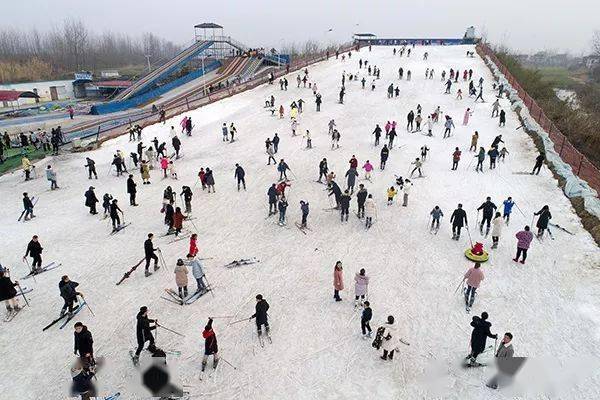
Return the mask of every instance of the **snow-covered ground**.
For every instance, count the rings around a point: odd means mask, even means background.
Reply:
[[[29,297],[31,305],[10,323],[2,323],[0,334],[0,398],[14,399],[65,398],[70,380],[69,367],[73,360],[72,328],[40,330],[59,313],[62,303],[56,284],[64,273],[79,283],[96,316],[85,310],[78,315],[94,335],[96,356],[104,356],[110,363],[97,374],[103,395],[119,390],[130,399],[124,382],[135,374],[127,351],[135,347],[135,316],[140,306],[148,305],[151,317],[185,334],[185,339],[160,329],[157,346],[182,351],[181,357],[169,357],[169,362],[179,362],[181,378],[192,398],[237,399],[347,399],[354,398],[405,399],[427,398],[486,399],[512,398],[507,390],[494,392],[484,386],[492,367],[464,370],[459,363],[468,352],[471,316],[488,311],[493,333],[513,332],[516,356],[555,357],[560,367],[550,371],[563,378],[577,369],[581,383],[567,386],[553,398],[598,399],[599,369],[583,363],[567,364],[585,354],[597,358],[600,341],[600,253],[546,167],[538,177],[513,173],[531,170],[537,152],[505,99],[501,104],[507,112],[507,126],[500,129],[491,117],[492,76],[480,58],[465,58],[468,46],[416,48],[410,58],[393,56],[391,47],[363,49],[345,61],[332,59],[309,68],[310,80],[317,83],[324,100],[321,113],[316,113],[311,89],[295,88],[295,73],[289,74],[290,90],[281,92],[278,85],[265,85],[189,113],[196,125],[192,138],[182,136],[184,158],[177,162],[179,181],[161,179],[159,171],[152,171],[152,185],[142,185],[137,171],[139,207],[129,207],[125,179],[107,173],[115,150],[136,151],[125,135],[90,153],[68,154],[37,163],[40,176],[49,162],[57,172],[61,190],[51,192],[44,176],[25,184],[20,173],[0,177],[2,265],[11,267],[13,278],[27,274],[21,259],[31,235],[39,234],[45,262],[60,261],[62,267],[22,283],[35,288]],[[165,287],[175,287],[173,267],[187,252],[187,239],[170,245],[170,238],[156,238],[169,267],[144,279],[142,266],[119,287],[114,284],[143,254],[143,243],[149,231],[159,236],[166,231],[160,209],[165,186],[194,185],[199,167],[210,167],[215,172],[216,194],[209,194],[196,187],[193,205],[201,256],[214,258],[205,262],[207,276],[215,292],[184,308],[160,299]],[[380,147],[374,149],[372,132],[377,122],[383,127],[387,120],[397,120],[399,135],[384,172],[374,171],[373,183],[363,182],[377,203],[379,217],[369,232],[355,215],[356,199],[352,200],[350,220],[341,225],[338,213],[322,210],[331,206],[323,185],[316,183],[319,161],[326,156],[342,187],[350,156],[378,165]],[[475,226],[477,208],[489,195],[498,206],[511,195],[525,215],[516,209],[489,261],[482,266],[486,275],[470,316],[465,313],[462,296],[453,292],[470,265],[463,254],[470,241],[465,231],[459,243],[451,239],[450,216],[459,201],[467,211],[473,239],[491,246],[491,237],[482,238]],[[370,277],[369,298],[374,314],[373,329],[393,314],[401,335],[411,346],[402,345],[393,362],[383,362],[369,343],[360,337],[360,313],[353,308],[353,276],[363,267]],[[263,142],[277,131],[281,137],[278,158],[284,158],[295,174],[289,190],[288,227],[280,227],[267,217],[267,188],[279,178],[274,166],[267,166]],[[512,263],[516,246],[514,234],[532,221],[532,213],[548,203],[554,222],[573,231],[574,237],[555,229],[554,240],[533,241],[526,265]],[[91,183],[99,198],[106,192],[114,194],[132,225],[116,235],[109,236],[109,221],[89,214],[82,195]],[[385,205],[386,189],[394,184],[394,173],[404,176],[423,145],[432,149],[424,167],[425,178],[415,180],[408,207]],[[454,119],[457,127],[450,139],[442,139],[442,124],[435,125],[434,137],[405,132],[406,114],[420,103],[426,116],[438,105]],[[502,134],[511,155],[493,171],[475,173],[468,148],[473,130],[480,132],[480,144],[488,148],[495,135]],[[467,95],[467,84],[460,80],[465,100],[444,93],[441,70],[473,68],[475,79],[484,76],[486,103],[475,104]],[[203,347],[202,331],[210,315],[233,317],[214,321],[221,356],[238,368],[222,363],[210,379],[198,380]],[[342,72],[357,72],[359,56],[382,69],[375,91],[361,89],[359,81],[347,82],[345,105],[336,104]],[[269,301],[273,343],[260,348],[253,322],[227,323],[252,315],[257,292]],[[314,149],[304,151],[301,137],[290,137],[289,104],[301,97],[307,102],[299,119],[299,131],[311,130]],[[17,223],[24,191],[39,197],[34,221]],[[338,260],[343,261],[345,286],[340,303],[332,301],[333,265]],[[168,142],[169,125],[179,126],[179,118],[144,129],[143,138],[146,145],[155,136]],[[293,224],[300,219],[299,200],[310,201],[309,232],[304,236]],[[429,211],[438,204],[445,214],[439,234],[431,235],[428,229]],[[341,149],[331,151],[326,122],[334,118],[341,134]],[[286,110],[286,118],[273,117],[262,106],[271,93]],[[248,191],[237,192],[233,175],[235,162],[246,169]],[[235,122],[239,141],[223,144],[220,125]],[[85,168],[85,155],[96,159],[99,179],[89,182]],[[262,262],[233,269],[221,267],[232,260],[255,256]],[[464,152],[458,171],[451,171],[451,154],[456,146]],[[390,82],[400,85],[400,98],[386,99],[386,89]],[[398,67],[412,70],[412,81],[397,81]],[[529,363],[521,375],[528,386],[542,381],[538,378],[525,378],[535,363]],[[468,126],[461,126],[465,108],[475,110]],[[426,67],[436,69],[434,80],[423,79]],[[431,54],[426,62],[421,59],[425,49]],[[536,389],[525,398],[540,398]]]

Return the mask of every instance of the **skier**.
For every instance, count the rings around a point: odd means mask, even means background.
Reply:
[[[167,235],[172,233],[174,229],[174,233],[176,237],[181,233],[183,226],[184,215],[182,214],[181,209],[180,207],[176,207],[175,211],[172,218],[172,226],[170,226],[169,230],[167,233]],[[169,205],[168,207],[173,207]]]
[[[341,209],[341,220],[342,222],[346,221],[347,222],[348,220],[350,203],[351,197],[349,191],[350,190],[345,190],[343,194],[340,197],[339,202]]]
[[[545,153],[543,152],[541,152],[536,158],[535,164],[533,169],[531,173],[532,176],[534,173],[538,176],[542,166],[545,159]]]
[[[467,216],[466,212],[462,208],[462,204],[459,203],[457,207],[451,216],[450,221],[452,224],[453,240],[459,240],[460,236],[461,228],[466,225],[468,230],[468,225]]]
[[[412,177],[414,172],[417,171],[419,172],[419,177],[423,177],[421,169],[423,163],[422,162],[419,158],[416,158],[414,162],[411,163],[411,165],[415,165],[415,166],[411,172],[410,175],[410,177]]]
[[[550,213],[548,205],[544,205],[539,211],[534,213],[534,216],[539,216],[536,225],[538,229],[537,237],[540,238],[543,236],[545,230],[548,229],[548,225],[549,221],[552,217],[551,213]]]
[[[178,290],[179,297],[182,299],[186,298],[188,295],[188,276],[189,272],[188,268],[184,264],[183,259],[178,259],[175,268],[174,267],[175,280]]]
[[[389,149],[392,149],[393,147],[393,142],[397,134],[394,126],[392,126],[388,136],[389,140],[388,145]]]
[[[374,169],[372,165],[368,159],[363,166],[362,168],[365,170],[365,179],[371,181],[371,173],[373,170]]]
[[[348,187],[347,191],[350,191],[351,195],[354,191],[354,189],[356,178],[357,176],[358,178],[358,172],[356,171],[356,167],[350,167],[346,173],[345,176],[347,177],[347,181]]]
[[[457,170],[461,155],[461,152],[458,147],[456,147],[454,152],[453,153],[453,162],[451,170]]]
[[[278,145],[280,141],[280,139],[277,133],[275,133],[273,138],[271,142],[273,145],[273,153],[276,154],[278,150]]]
[[[509,223],[510,217],[511,211],[512,213],[512,208],[515,204],[515,203],[509,195],[508,199],[503,201],[503,207],[504,205],[503,212],[503,217],[506,221],[506,225],[510,224]]]
[[[51,190],[60,189],[57,185],[57,180],[56,173],[49,164],[46,170],[46,176],[48,181],[50,181],[51,185],[51,187],[50,185]]]
[[[491,147],[496,147],[496,149],[499,145],[499,143],[505,143],[502,139],[502,135],[497,135],[499,136],[496,136],[491,145]]]
[[[94,192],[95,187],[91,186],[90,186],[88,190],[86,191],[84,195],[86,200],[85,201],[85,206],[90,208],[88,209],[90,209],[89,213],[93,215],[97,214],[96,207],[96,203],[98,203],[98,200]]]
[[[394,352],[398,343],[397,332],[396,328],[394,324],[394,317],[390,315],[387,318],[387,323],[382,327],[384,328],[382,336],[384,340],[382,344],[383,350],[383,354],[380,359],[387,360],[392,360],[393,358]]]
[[[208,358],[211,354],[213,357],[213,369],[216,369],[219,361],[218,348],[216,335],[212,327],[213,319],[209,317],[208,322],[203,331],[202,335],[205,340],[205,348],[203,357],[201,370],[204,372],[207,364]]]
[[[387,205],[389,206],[393,204],[394,198],[396,196],[397,192],[393,185],[387,191]]]
[[[148,233],[148,239],[144,242],[145,260],[146,261],[145,268],[145,276],[147,277],[153,274],[149,270],[151,260],[154,260],[154,271],[156,271],[160,268],[158,264],[158,257],[155,253],[158,249],[154,248],[152,240],[154,236],[152,233]]]
[[[276,184],[274,182],[269,188],[267,193],[269,201],[269,216],[270,216],[276,213],[277,209],[277,202],[278,192],[276,188]]]
[[[263,297],[261,294],[256,294],[256,300],[255,313],[251,316],[250,316],[249,320],[256,318],[257,333],[258,333],[259,338],[262,334],[262,325],[266,326],[265,327],[266,335],[269,336],[270,329],[268,321],[268,315],[269,305],[267,301]]]
[[[234,138],[237,131],[236,127],[235,127],[233,122],[230,123],[229,131],[231,138],[230,143],[233,143],[235,140],[235,138]]]
[[[491,169],[495,169],[496,165],[496,160],[499,154],[499,153],[496,147],[493,147],[489,149],[487,155],[488,153],[490,163],[489,168]]]
[[[493,226],[491,236],[492,234],[492,239],[493,243],[491,247],[493,249],[497,248],[498,246],[500,236],[501,236],[503,224],[503,220],[502,216],[500,212],[496,212],[495,216],[492,222]]]
[[[498,158],[504,162],[505,160],[505,156],[508,154],[510,154],[506,148],[507,147],[502,147],[502,149],[500,150]]]
[[[183,197],[185,208],[185,213],[189,215],[192,211],[192,203],[191,203],[193,195],[192,189],[188,186],[184,186],[182,187],[182,191],[179,195]]]
[[[412,111],[411,109],[407,116],[407,131],[412,131],[413,129],[414,113],[413,109]]]
[[[275,150],[274,146],[270,140],[268,138],[268,141],[266,151],[268,155],[268,164],[266,165],[271,165],[270,163],[272,159],[275,165],[277,164],[275,157],[274,159]]]
[[[480,147],[479,153],[475,156],[478,160],[477,159],[476,171],[484,172],[483,171],[483,163],[485,159],[485,149],[482,147]]]
[[[229,131],[226,124],[227,123],[223,123],[222,128],[222,142],[229,141]]]
[[[499,115],[499,125],[500,127],[504,127],[506,122],[506,114],[504,110],[502,109],[501,108]]]
[[[408,205],[408,200],[411,189],[413,185],[411,181],[408,179],[406,179],[402,188],[403,192],[403,202],[402,206],[405,207]]]
[[[322,97],[320,93],[318,93],[317,92],[315,101],[316,107],[316,111],[319,112],[320,112],[320,108],[322,101]]]
[[[429,136],[429,137],[433,136],[432,131],[432,123],[431,116],[428,116],[425,124],[427,128],[427,136]]]
[[[139,361],[139,356],[144,347],[145,344],[148,340],[150,342],[148,348],[149,351],[154,352],[156,349],[154,338],[151,331],[154,330],[159,326],[158,319],[148,319],[148,309],[146,306],[142,306],[136,317],[137,322],[136,327],[136,335],[138,346],[132,360],[136,366]],[[149,325],[154,322],[154,327]]]
[[[32,169],[35,169],[35,167],[26,156],[22,156],[22,168],[25,174],[25,181],[27,181],[31,179],[30,174]],[[26,147],[28,146],[23,146]]]
[[[61,310],[60,314],[61,318],[68,310],[68,317],[70,318],[72,315],[74,302],[77,302],[77,296],[81,296],[84,297],[82,293],[77,291],[76,289],[79,285],[79,283],[70,280],[68,276],[64,275],[59,283],[58,288],[59,286],[60,296],[64,299],[64,304]]]
[[[493,377],[486,385],[488,387],[492,389],[498,389],[498,382],[507,382],[516,372],[522,363],[515,364],[519,366],[516,369],[513,364],[514,350],[511,342],[514,336],[510,332],[506,332],[501,342],[495,355],[497,364],[500,372]]]
[[[95,371],[94,366],[86,365],[81,359],[77,359],[70,371],[72,379],[71,393],[72,397],[77,397],[83,400],[88,400],[92,398],[96,398],[96,389],[91,379],[95,378]]]
[[[93,338],[92,334],[84,324],[80,322],[76,322],[74,326],[74,353],[76,356],[79,352],[79,356],[84,366],[93,366],[95,362],[93,355],[94,354],[93,347]]]
[[[235,172],[233,177],[237,179],[237,189],[239,192],[240,188],[240,184],[242,184],[244,189],[245,190],[246,190],[245,177],[245,172],[243,168],[238,164],[236,162],[235,166],[236,166]]]
[[[134,180],[133,181],[133,176],[134,175],[130,174],[127,181],[127,193],[129,194],[130,198],[130,205],[133,206],[139,206],[136,202],[136,193],[137,191],[136,186],[137,186]]]
[[[309,203],[302,200],[300,202],[300,206],[302,214],[302,219],[300,227],[302,228],[306,228],[307,226],[307,219],[309,212]]]
[[[113,228],[113,232],[115,232],[119,230],[121,226],[121,222],[118,213],[119,211],[123,216],[123,211],[119,208],[117,203],[118,201],[117,199],[113,199],[110,205],[110,215],[112,223]]]
[[[423,145],[420,150],[421,152],[421,158],[423,162],[425,162],[427,157],[428,151],[430,151],[430,149],[425,145]]]
[[[103,197],[103,202],[104,218],[107,218],[110,213],[110,208],[111,202],[113,198],[110,194],[106,193],[105,193]]]
[[[19,285],[18,281],[12,282],[6,271],[0,269],[0,301],[4,301],[8,313],[7,318],[12,313],[18,312],[21,308],[17,300],[17,290],[14,288]]]
[[[474,131],[476,132],[472,135],[471,140],[469,151],[476,151],[477,147],[478,139],[479,136],[477,131]]]
[[[368,296],[368,291],[369,277],[367,276],[364,267],[359,272],[355,274],[355,279],[354,277],[355,285],[355,302],[354,309],[358,308],[359,304],[362,307],[364,303],[365,297]],[[360,304],[359,302],[360,297]]]
[[[279,220],[278,224],[281,226],[285,226],[285,216],[288,205],[288,203],[284,195],[282,194],[278,204],[279,216]]]
[[[365,211],[365,202],[367,198],[368,193],[363,184],[359,184],[359,189],[357,193],[358,213],[357,212],[358,218],[360,218],[364,217]]]
[[[470,108],[467,108],[464,115],[463,122],[463,126],[464,126],[468,125],[469,119],[470,117],[473,113]]]
[[[345,93],[345,89],[343,85],[342,86],[339,93],[339,104],[344,104],[343,101]]]
[[[370,307],[370,301],[363,301],[363,309],[361,315],[361,328],[363,340],[369,338],[372,336],[372,330],[370,326],[370,321],[372,318],[372,310]]]
[[[33,211],[34,205],[32,201],[29,197],[27,192],[23,192],[23,196],[24,216],[24,221],[27,221],[36,216],[33,213]]]
[[[367,201],[366,199],[365,206],[365,211],[364,215],[365,217],[366,222],[365,224],[367,230],[371,227],[373,222],[373,218],[376,218],[377,211],[375,202],[372,198],[372,194],[368,194]]]
[[[469,366],[479,366],[480,364],[476,362],[476,357],[486,349],[486,339],[489,337],[497,340],[497,335],[490,333],[491,323],[487,321],[488,317],[488,312],[482,312],[481,317],[473,316],[472,321],[470,325],[474,328],[471,335],[471,352],[466,358],[469,362]]]
[[[197,245],[197,234],[195,233],[193,233],[190,238],[189,247],[189,254],[194,257],[198,254],[199,251]]]
[[[519,256],[523,255],[522,259],[519,263],[524,264],[527,257],[527,252],[529,248],[530,244],[533,239],[533,235],[530,231],[530,226],[525,226],[524,230],[519,232],[515,235],[518,241],[517,246],[517,251],[516,256],[513,260],[514,262],[518,262]]]
[[[333,151],[334,148],[339,148],[339,141],[341,136],[338,130],[336,129],[334,129],[331,135],[332,142],[331,143],[331,147]]]
[[[497,207],[491,200],[491,197],[487,196],[485,202],[480,205],[477,209],[478,213],[482,209],[482,219],[480,223],[480,232],[483,236],[483,227],[486,223],[486,231],[485,235],[487,238],[490,228],[491,220]]]
[[[211,193],[211,188],[213,194],[215,193],[215,189],[214,187],[215,183],[214,179],[213,172],[210,168],[206,167],[205,179],[205,183],[208,189],[208,193]]]
[[[336,126],[334,119],[331,119],[328,123],[328,133],[331,134],[333,133],[334,129]]]
[[[389,154],[389,150],[386,144],[385,146],[385,143],[380,153],[380,170],[384,170]]]
[[[32,258],[31,271],[33,275],[41,271],[42,265],[42,258],[41,256],[43,249],[40,243],[39,244],[39,239],[37,235],[33,235],[31,240],[27,246],[25,255],[23,257],[23,261],[25,261],[28,255]]]
[[[451,129],[454,128],[455,128],[455,126],[451,117],[447,115],[446,116],[446,121],[444,125],[445,127],[443,138],[446,138],[451,136]]]
[[[337,261],[334,267],[333,279],[334,293],[333,297],[336,302],[343,301],[339,294],[340,291],[344,289],[343,278],[343,267],[341,261]]]
[[[289,170],[291,171],[289,167],[285,161],[283,160],[285,159],[281,159],[278,165],[277,164],[277,169],[280,173],[279,181],[283,181],[285,177],[285,181],[288,181],[288,177],[287,176],[286,171]]]
[[[439,229],[440,219],[444,215],[442,211],[439,206],[436,205],[432,210],[430,213],[431,217],[432,217],[430,229],[430,232],[434,230],[435,229],[436,234]]]
[[[416,126],[414,131],[412,132],[421,132],[421,127],[422,119],[423,119],[420,113],[418,113],[415,118],[415,124]]]
[[[484,275],[481,269],[481,263],[477,262],[464,274],[464,280],[466,281],[467,287],[464,291],[465,303],[467,311],[472,307],[475,299],[476,291],[479,287],[483,279],[484,281]]]
[[[92,173],[95,177],[95,179],[98,179],[95,166],[95,161],[88,157],[86,157],[86,164],[84,167],[88,168],[88,179],[92,179]]]
[[[448,79],[445,85],[446,85],[445,94],[450,94],[452,83],[453,82],[449,79]]]
[[[207,290],[207,286],[204,284],[203,279],[205,275],[203,269],[202,265],[200,260],[195,259],[195,257],[192,253],[188,253],[186,257],[184,264],[190,267],[192,271],[192,275],[196,281],[197,285],[197,289],[195,293],[203,292]],[[187,274],[185,277],[187,283]]]
[[[492,109],[491,118],[497,117],[499,114],[499,101],[497,98],[492,104]]]

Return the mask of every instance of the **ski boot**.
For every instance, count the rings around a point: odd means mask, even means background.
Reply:
[[[23,308],[20,305],[16,304],[14,308],[12,309],[16,312],[20,311]]]
[[[138,355],[134,355],[132,358],[132,359],[134,366],[138,366],[139,364],[139,357]]]
[[[218,365],[219,359],[214,359],[213,362],[213,369],[216,369]]]
[[[152,275],[152,274],[149,270],[145,270],[145,277],[148,277]]]
[[[204,360],[202,363],[201,370],[203,372],[204,372],[207,364]]]
[[[154,267],[154,271],[158,271],[160,268],[161,267],[157,264],[155,264]]]

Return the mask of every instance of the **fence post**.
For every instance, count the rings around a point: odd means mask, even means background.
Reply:
[[[577,173],[575,173],[579,176],[581,168],[584,158],[584,157],[582,154],[580,157],[579,167],[578,165]]]
[[[186,96],[185,98],[187,110],[189,111],[190,109],[188,101],[188,97]]]
[[[101,125],[98,125],[98,128],[96,136],[96,142],[97,144],[99,140],[100,128],[101,130]]]
[[[564,135],[563,138],[560,149],[559,154],[560,157],[562,157],[562,152],[565,144],[566,138]]]

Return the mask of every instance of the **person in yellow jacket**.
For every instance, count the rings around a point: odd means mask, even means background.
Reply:
[[[27,157],[23,156],[22,159],[22,167],[25,174],[25,179],[26,181],[31,179],[30,176],[31,170],[36,167],[30,162],[30,161]]]
[[[392,205],[393,203],[394,198],[397,194],[398,193],[394,186],[391,186],[387,191],[387,205]]]

